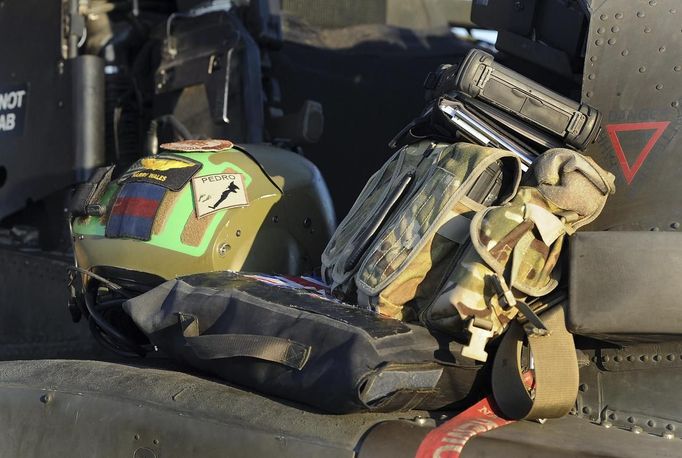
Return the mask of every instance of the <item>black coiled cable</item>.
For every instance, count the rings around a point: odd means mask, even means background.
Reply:
[[[107,320],[105,315],[112,310],[120,309],[123,303],[134,296],[119,285],[86,269],[70,266],[69,271],[81,273],[91,278],[86,288],[83,288],[83,301],[89,316],[89,326],[92,334],[97,342],[118,355],[126,357],[144,357],[147,352],[145,348],[123,333]],[[101,285],[106,286],[112,294],[119,297],[100,302],[97,301],[98,291]]]

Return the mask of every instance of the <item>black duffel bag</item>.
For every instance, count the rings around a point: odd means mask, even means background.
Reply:
[[[480,396],[486,378],[479,364],[460,355],[461,346],[423,328],[380,316],[372,312],[347,305],[308,290],[276,286],[260,280],[258,276],[227,272],[212,272],[171,280],[144,294],[126,302],[124,308],[136,324],[158,348],[173,357],[222,379],[268,394],[303,403],[334,413],[420,409],[432,410],[469,404]]]

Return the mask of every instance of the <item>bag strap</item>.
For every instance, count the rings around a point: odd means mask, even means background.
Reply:
[[[98,167],[87,182],[79,184],[70,200],[69,207],[69,211],[73,217],[90,216],[102,217],[107,210],[97,204],[97,202],[110,182],[115,166]]]
[[[188,345],[199,359],[207,360],[240,357],[249,357],[281,364],[294,369],[301,370],[308,361],[312,347],[291,340],[270,336],[243,334],[227,334],[199,335],[198,319],[193,315],[178,313],[179,323],[182,329],[182,333]]]
[[[577,357],[573,336],[566,330],[563,306],[557,305],[542,315],[542,320],[549,332],[545,333],[529,332],[517,320],[511,324],[503,337],[493,364],[492,375],[492,388],[497,405],[506,416],[513,419],[533,419],[556,418],[566,415],[574,405],[578,390],[579,377]],[[534,366],[535,378],[534,397],[530,394],[523,380],[521,361],[521,354],[524,338],[527,334],[528,344]]]

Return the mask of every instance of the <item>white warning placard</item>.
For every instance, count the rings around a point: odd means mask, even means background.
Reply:
[[[0,85],[0,137],[5,136],[17,136],[22,135],[28,95],[28,89],[26,84],[16,84],[14,85]]]
[[[242,174],[234,173],[222,173],[195,177],[192,180],[192,187],[194,198],[195,209],[197,217],[201,217],[227,208],[246,206],[248,205],[248,198]]]

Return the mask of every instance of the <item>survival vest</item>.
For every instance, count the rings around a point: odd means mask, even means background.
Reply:
[[[521,176],[519,161],[510,152],[466,143],[442,144],[421,141],[398,151],[370,181],[351,211],[332,238],[323,255],[323,274],[333,289],[348,301],[371,307],[381,314],[411,322],[417,322],[431,329],[447,333],[465,345],[461,355],[481,361],[487,361],[486,344],[513,324],[513,330],[502,343],[493,371],[493,388],[499,403],[515,418],[539,418],[565,415],[574,401],[577,388],[577,364],[572,336],[566,331],[561,306],[536,299],[547,295],[557,287],[561,271],[559,262],[565,237],[597,217],[614,188],[614,177],[588,158],[573,150],[560,148],[551,149],[537,159],[519,187]],[[526,335],[535,358],[535,372],[542,380],[535,400],[518,401],[528,397],[521,380],[510,383],[510,373],[521,374],[519,352]],[[562,392],[565,399],[543,402],[543,392],[550,397]],[[561,361],[570,371],[552,365],[552,360]],[[557,345],[563,348],[561,357],[557,356]],[[544,380],[559,380],[559,386]]]

